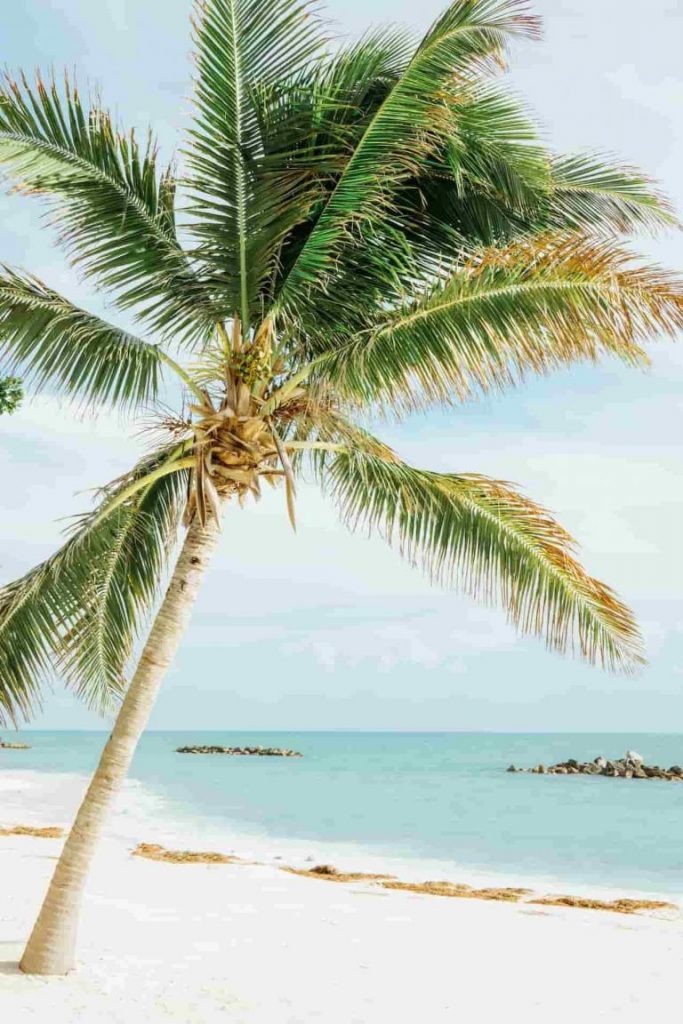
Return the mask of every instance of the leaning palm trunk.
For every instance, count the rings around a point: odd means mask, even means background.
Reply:
[[[57,865],[40,913],[26,947],[20,966],[27,973],[47,975],[64,974],[74,967],[77,929],[81,900],[90,865],[113,800],[124,782],[140,737],[146,726],[161,685],[188,624],[201,581],[218,538],[218,524],[213,520],[203,527],[196,521],[189,529],[165,597],[152,628],[140,661],[94,775],[80,808]]]

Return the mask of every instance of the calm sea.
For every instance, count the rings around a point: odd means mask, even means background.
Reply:
[[[439,865],[452,877],[469,872],[486,872],[507,878],[555,880],[570,884],[683,894],[683,784],[588,777],[506,775],[506,765],[530,766],[569,758],[620,757],[629,747],[638,750],[650,764],[683,763],[683,736],[670,734],[560,734],[285,732],[152,732],[143,737],[130,774],[153,799],[154,813],[179,824],[195,842],[224,833],[227,842],[246,837],[275,849],[293,840],[315,857],[352,850],[365,856],[400,859],[404,863]],[[22,736],[33,748],[24,752],[0,751],[0,772],[18,770],[86,774],[93,770],[107,734],[82,732],[27,732]],[[186,743],[287,746],[303,752],[301,759],[188,756],[175,753],[175,747]],[[153,822],[150,818],[147,838],[154,840]]]

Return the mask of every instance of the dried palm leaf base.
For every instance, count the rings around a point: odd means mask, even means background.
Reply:
[[[26,836],[38,838],[46,838],[51,839],[63,837],[65,833],[61,827],[38,827],[19,825],[5,828],[0,827],[0,836]]]
[[[204,864],[231,863],[240,862],[240,858],[215,852],[198,852],[169,850],[157,844],[140,843],[133,851],[133,856],[141,857],[150,860],[174,863],[199,863]]]
[[[259,499],[261,479],[274,486],[284,477],[288,495],[288,508],[293,500],[294,478],[289,457],[271,420],[259,414],[263,402],[255,397],[243,381],[230,377],[226,383],[227,392],[225,401],[219,409],[214,408],[208,397],[205,404],[192,406],[191,410],[197,418],[193,426],[195,463],[189,489],[185,520],[190,523],[196,513],[202,525],[212,515],[220,521],[220,501],[236,496],[242,505],[248,494]],[[279,409],[280,417],[288,420],[287,406]]]

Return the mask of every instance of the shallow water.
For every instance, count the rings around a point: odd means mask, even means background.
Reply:
[[[629,747],[642,753],[648,763],[667,765],[683,762],[683,736],[671,734],[322,733],[154,732],[143,737],[131,773],[149,797],[149,840],[155,815],[199,836],[224,834],[233,841],[240,837],[275,846],[290,839],[314,852],[342,849],[364,855],[443,865],[450,875],[477,872],[522,879],[552,879],[560,883],[666,893],[680,898],[683,893],[683,785],[653,780],[616,780],[599,777],[512,775],[503,770],[512,762],[521,767],[575,758],[620,757]],[[0,819],[2,815],[2,771],[89,773],[93,769],[107,734],[83,732],[26,732],[31,751],[0,751]],[[284,746],[303,752],[301,759],[177,755],[174,747],[191,744]]]

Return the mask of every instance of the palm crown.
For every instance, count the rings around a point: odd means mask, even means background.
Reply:
[[[333,496],[347,524],[372,526],[437,579],[456,582],[472,593],[500,601],[519,628],[609,667],[629,667],[641,659],[637,628],[628,609],[575,560],[572,540],[547,512],[505,483],[469,474],[441,474],[409,466],[362,425],[370,419],[463,399],[566,364],[612,354],[637,365],[645,360],[641,342],[683,324],[683,289],[671,275],[636,261],[612,240],[616,234],[671,222],[670,209],[636,170],[614,168],[593,157],[555,157],[540,143],[532,120],[495,80],[509,38],[538,31],[536,21],[517,0],[455,0],[419,43],[397,30],[370,33],[352,45],[331,50],[313,6],[296,0],[201,0],[195,5],[195,111],[179,167],[159,167],[155,143],[117,130],[101,105],[85,103],[74,84],[7,79],[0,94],[0,164],[16,189],[48,200],[62,243],[79,269],[135,316],[136,333],[103,321],[25,273],[4,266],[0,275],[0,355],[7,370],[88,404],[157,411],[160,443],[126,475],[103,488],[97,508],[82,517],[56,555],[0,591],[0,717],[29,715],[45,678],[55,671],[96,706],[121,693],[136,637],[148,620],[181,524],[218,518],[223,500],[258,498],[262,483],[282,485],[293,522],[296,476],[311,472]],[[183,391],[174,414],[166,406],[172,378]]]

